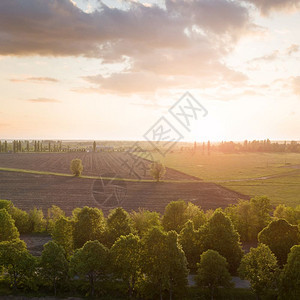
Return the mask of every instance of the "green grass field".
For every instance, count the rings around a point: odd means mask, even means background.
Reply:
[[[252,196],[259,195],[268,195],[274,205],[281,203],[291,206],[295,206],[300,204],[300,153],[255,153],[225,154],[216,152],[212,152],[209,156],[207,154],[203,155],[202,152],[176,152],[168,154],[164,157],[159,154],[154,154],[154,159],[163,162],[166,166],[200,178],[206,181],[216,182],[221,185],[244,194]]]

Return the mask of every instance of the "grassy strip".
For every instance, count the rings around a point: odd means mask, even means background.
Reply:
[[[75,177],[74,175],[70,174],[51,172],[46,171],[28,170],[24,169],[6,168],[0,167],[0,171],[16,172],[21,173],[35,174],[44,175],[49,175],[67,177]],[[141,182],[145,183],[146,182],[151,183],[155,182],[154,180],[146,179],[134,179],[124,178],[110,177],[90,176],[83,175],[77,178],[92,179],[115,180],[115,181],[136,182]],[[182,181],[178,180],[163,180],[159,182],[162,183],[193,183],[198,182],[195,180],[186,180]]]

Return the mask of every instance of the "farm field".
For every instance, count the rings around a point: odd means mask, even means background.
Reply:
[[[132,179],[145,179],[151,180],[153,179],[149,172],[149,161],[144,159],[140,159],[136,162],[137,156],[123,152],[99,152],[95,153],[77,152],[73,152],[69,153],[20,153],[12,154],[0,153],[0,168],[11,168],[29,170],[70,174],[70,163],[72,159],[79,158],[81,159],[84,167],[82,175],[92,176],[114,177]],[[196,180],[191,176],[172,169],[167,168],[165,178],[167,180]]]
[[[213,152],[209,155],[202,155],[202,152],[175,152],[167,154],[164,158],[158,154],[153,155],[154,159],[162,161],[167,167],[172,168],[207,181],[214,182],[246,195],[252,196],[259,195],[268,195],[274,205],[281,203],[292,206],[300,205],[300,153],[254,153],[226,154]]]
[[[69,216],[74,208],[86,206],[96,207],[101,208],[106,215],[113,206],[121,206],[128,211],[144,208],[154,211],[163,212],[166,205],[171,201],[181,199],[192,202],[197,205],[199,205],[204,209],[214,209],[218,207],[225,207],[230,204],[235,202],[240,198],[248,199],[248,197],[229,190],[213,183],[200,182],[183,182],[179,183],[163,182],[160,183],[131,181],[133,182],[116,181],[112,183],[98,179],[68,177],[0,171],[0,199],[6,199],[10,200],[18,207],[25,210],[31,209],[35,206],[44,210],[44,212],[52,205],[56,205],[62,208]]]

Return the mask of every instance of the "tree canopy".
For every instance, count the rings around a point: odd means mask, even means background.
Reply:
[[[135,286],[138,279],[141,274],[141,243],[139,237],[130,233],[129,235],[119,237],[114,244],[111,249],[111,256],[113,267],[114,273],[121,278],[127,283],[128,287],[129,296],[132,296],[135,290]]]
[[[198,285],[202,287],[208,287],[210,291],[211,295],[212,300],[214,295],[214,290],[220,286],[226,287],[230,287],[232,286],[231,282],[231,278],[230,274],[228,270],[228,264],[225,258],[216,251],[212,250],[208,250],[200,255],[200,262],[198,265],[197,275],[196,280]]]
[[[261,244],[256,248],[251,248],[249,253],[248,253],[243,257],[238,271],[241,277],[250,281],[251,287],[258,297],[264,294],[270,290],[275,288],[276,283],[276,279],[278,276],[278,269],[277,260],[275,256],[271,251],[267,245]]]
[[[0,209],[0,242],[3,241],[7,241],[19,238],[19,233],[15,225],[15,223],[13,219],[10,214],[9,214],[5,208],[1,208],[3,209]]]
[[[258,238],[259,242],[266,244],[275,255],[277,257],[279,265],[282,266],[286,263],[288,254],[290,251],[291,247],[299,243],[300,241],[300,234],[297,226],[293,225],[290,225],[287,221],[283,219],[273,221],[259,233]]]
[[[35,269],[36,264],[36,260],[27,250],[25,242],[19,239],[12,239],[14,240],[0,242],[0,266],[3,266],[7,272],[11,286],[15,289],[21,284],[26,285],[33,276]]]
[[[95,293],[95,282],[104,277],[107,272],[108,264],[108,249],[99,242],[100,241],[90,241],[86,242],[82,248],[76,250],[70,261],[70,268],[73,274],[77,274],[79,276],[83,279],[88,278],[90,286],[90,293],[93,297]]]
[[[181,247],[178,243],[177,233],[173,231],[166,233],[163,232],[157,228],[154,228],[145,236],[142,242],[143,244],[143,271],[146,275],[146,284],[150,287],[148,291],[154,293],[152,296],[155,297],[155,292],[162,300],[162,298],[165,290],[168,291],[171,299],[173,294],[179,294],[185,291],[187,283],[187,277],[188,273],[186,257]]]
[[[118,208],[112,210],[109,215],[107,219],[107,230],[105,240],[106,243],[107,241],[107,246],[111,247],[116,240],[122,235],[127,235],[133,232],[132,223],[132,222],[128,213],[122,208],[118,207]]]
[[[297,300],[299,299],[300,291],[300,245],[296,245],[291,248],[289,255],[288,253],[287,263],[284,267],[280,277],[279,293],[280,299],[284,299]]]
[[[57,289],[57,283],[64,280],[67,276],[68,268],[68,263],[65,256],[65,252],[63,248],[59,245],[52,241],[51,241],[44,245],[44,249],[42,252],[40,263],[40,270],[41,274],[46,280],[51,282],[54,290],[54,294],[56,295]]]
[[[87,241],[100,240],[103,236],[105,228],[105,220],[102,211],[97,208],[84,207],[78,211],[75,218],[74,233],[74,247],[79,248],[83,246]]]
[[[175,230],[178,234],[186,222],[187,221],[187,217],[186,213],[187,205],[185,201],[181,200],[177,201],[173,201],[168,204],[165,208],[165,211],[163,216],[162,223],[163,226],[166,231]]]
[[[230,272],[234,273],[237,269],[240,263],[243,253],[240,242],[239,234],[235,229],[229,217],[228,217],[220,210],[216,210],[212,216],[205,225],[200,228],[200,238],[201,248],[202,252],[209,250],[209,249],[217,251],[219,254],[225,257],[229,265]]]

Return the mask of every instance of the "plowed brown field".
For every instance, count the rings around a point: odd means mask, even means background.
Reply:
[[[31,170],[51,172],[70,174],[70,164],[73,159],[77,158],[81,159],[84,167],[82,175],[93,176],[103,176],[106,174],[114,174],[118,177],[132,179],[152,179],[148,166],[151,163],[148,160],[136,157],[136,156],[126,152],[98,152],[94,153],[80,152],[72,152],[68,153],[20,153],[12,154],[0,153],[0,167],[5,168],[11,168]],[[200,180],[197,178],[172,169],[167,169],[164,179],[171,180]]]
[[[115,180],[111,181],[98,179],[24,173],[20,172],[0,171],[0,199],[10,199],[17,207],[27,210],[35,206],[44,210],[53,205],[58,205],[69,215],[74,208],[86,206],[99,207],[106,213],[113,207],[120,206],[129,211],[141,208],[157,211],[162,213],[169,202],[180,199],[193,202],[205,209],[214,209],[218,207],[223,207],[236,202],[239,198],[248,199],[248,197],[222,187],[213,183],[198,181],[193,177],[171,169],[167,169],[166,178],[170,181],[158,183],[153,182],[133,181],[127,182]],[[74,158],[81,158],[84,166],[84,174],[97,176],[114,173],[119,177],[137,179],[134,173],[122,166],[120,158],[124,161],[124,153],[68,153],[48,154],[43,153],[39,154],[0,154],[0,167],[56,172],[61,173],[70,173],[69,169],[70,161]],[[151,179],[150,175],[138,168],[134,170],[144,179]],[[181,182],[171,182],[173,179]]]

